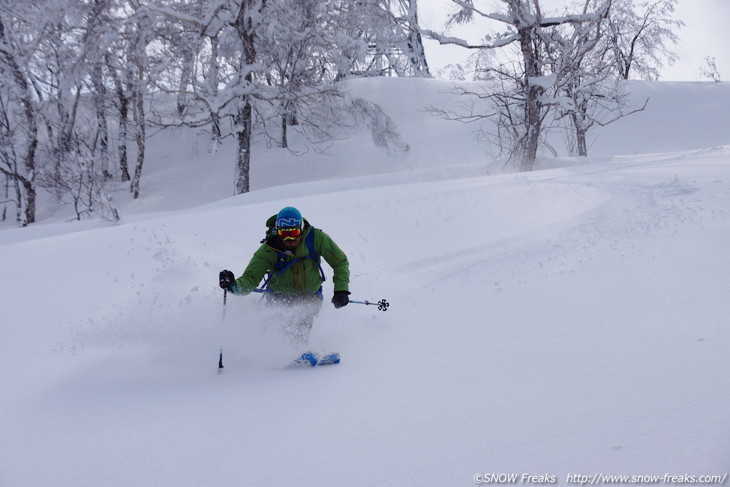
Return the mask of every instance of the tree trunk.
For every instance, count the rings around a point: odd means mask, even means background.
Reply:
[[[131,178],[129,173],[128,162],[127,144],[128,138],[129,105],[129,99],[124,93],[124,89],[118,89],[118,94],[120,105],[120,135],[119,156],[119,160],[122,182],[130,181]]]
[[[118,149],[119,155],[119,167],[121,175],[121,181],[125,182],[131,179],[129,174],[128,165],[127,147],[129,111],[129,100],[125,93],[125,88],[118,72],[113,67],[109,54],[106,54],[106,64],[110,67],[109,70],[114,82],[116,99],[116,104],[119,111],[119,145]]]
[[[431,77],[427,62],[418,20],[417,0],[407,0],[408,22],[408,36],[407,45],[408,51],[407,55],[415,76],[420,77]]]
[[[141,176],[145,157],[145,144],[146,136],[145,125],[146,121],[145,117],[144,100],[143,94],[138,91],[135,96],[135,107],[134,111],[136,124],[135,139],[137,147],[137,157],[134,174],[132,178],[130,190],[133,194],[133,198],[136,199],[139,197]]]
[[[237,132],[238,146],[236,165],[235,184],[235,194],[240,194],[250,192],[250,154],[251,138],[252,108],[248,96],[243,96],[243,104],[239,111],[239,122],[241,129]]]
[[[35,222],[36,204],[36,194],[35,185],[32,180],[25,178],[21,178],[20,180],[23,186],[24,192],[24,213],[22,223],[21,221],[22,226],[27,226],[27,225]]]
[[[193,41],[186,36],[186,43],[184,47],[184,52],[182,70],[180,80],[178,87],[177,102],[177,109],[179,117],[183,117],[188,103],[188,88],[192,83],[192,76],[194,57],[194,53],[188,43]]]
[[[127,79],[131,86],[131,99],[135,125],[135,140],[137,148],[137,154],[135,168],[130,187],[134,199],[139,198],[142,171],[145,158],[146,130],[145,100],[146,80],[147,73],[146,38],[150,33],[145,31],[141,22],[140,22],[135,25],[135,37],[133,42],[130,46],[129,57],[128,61],[131,62],[130,69]]]
[[[285,113],[281,115],[281,148],[288,148],[288,136],[287,132],[288,122],[288,115]]]
[[[11,202],[9,189],[10,179],[9,177],[5,177],[5,183],[4,200],[2,203],[3,207],[2,214],[0,217],[0,221],[6,221],[7,209],[7,203]],[[2,172],[1,168],[0,172]]]
[[[237,130],[238,147],[236,163],[235,186],[235,194],[250,192],[250,153],[253,123],[253,110],[251,102],[251,95],[241,95],[241,105],[237,116],[238,132]],[[266,0],[260,0],[258,9],[255,8],[255,0],[244,0],[240,6],[235,25],[239,38],[242,42],[243,54],[240,71],[243,75],[243,85],[251,88],[254,81],[252,67],[256,61],[255,38],[253,19],[251,13],[256,10],[260,12]]]
[[[213,98],[217,97],[218,93],[218,80],[219,76],[218,59],[218,45],[219,41],[217,37],[209,37],[211,45],[211,56],[210,63],[208,67],[208,75],[209,91]],[[217,147],[221,137],[220,120],[220,116],[215,109],[211,111],[211,117],[213,141],[216,147]]]
[[[577,114],[573,114],[575,131],[576,139],[576,143],[577,155],[580,157],[587,157],[587,144],[586,140],[587,132],[583,127],[582,123]]]
[[[539,97],[542,93],[542,88],[531,83],[533,78],[539,77],[540,71],[537,56],[534,50],[532,37],[534,26],[519,29],[520,42],[525,71],[524,85],[525,95],[525,117],[526,131],[520,171],[532,171],[535,163],[541,128],[541,104]]]
[[[107,91],[103,81],[103,75],[101,65],[97,64],[92,71],[92,82],[94,89],[94,99],[97,118],[97,128],[99,136],[99,160],[105,180],[111,178],[112,174],[109,169],[109,153],[108,142],[109,134],[105,101],[107,97]]]

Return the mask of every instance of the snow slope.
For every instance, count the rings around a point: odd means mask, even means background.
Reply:
[[[215,182],[226,184],[226,147],[200,166],[177,155],[173,139],[152,149],[175,160],[152,159],[143,200],[127,203],[124,223],[60,223],[52,216],[32,229],[0,231],[0,311],[0,486],[408,485],[475,485],[475,475],[510,473],[554,476],[556,484],[569,485],[568,474],[671,475],[725,475],[730,472],[729,305],[726,300],[730,267],[730,150],[723,101],[712,100],[725,84],[637,84],[637,89],[668,93],[670,101],[617,131],[590,163],[565,158],[542,162],[547,169],[527,174],[503,174],[461,126],[451,127],[426,117],[420,103],[443,98],[443,82],[424,80],[368,80],[352,88],[370,99],[404,99],[402,109],[394,113],[414,151],[408,158],[389,160],[355,134],[335,145],[331,162],[324,156],[271,160],[272,167],[258,167],[256,189],[249,194],[223,199]],[[327,302],[314,327],[311,348],[342,353],[340,366],[307,370],[281,369],[298,352],[281,338],[275,316],[257,304],[259,297],[229,297],[225,317],[216,278],[220,268],[241,272],[263,233],[265,219],[285,205],[296,205],[313,224],[326,230],[347,253],[351,263],[353,299],[390,300],[389,312],[354,304],[336,311]],[[658,128],[688,118],[691,128],[662,141]],[[225,373],[217,375],[218,347],[224,346]],[[181,193],[164,186],[169,176],[187,190]],[[651,149],[635,156],[635,139]],[[308,180],[295,184],[287,168]],[[672,107],[685,107],[671,120]]]

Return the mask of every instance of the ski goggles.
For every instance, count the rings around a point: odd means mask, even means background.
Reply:
[[[302,232],[300,228],[283,228],[277,230],[278,234],[282,239],[287,240],[295,240],[300,236]]]

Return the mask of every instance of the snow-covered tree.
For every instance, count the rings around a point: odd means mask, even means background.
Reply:
[[[30,62],[35,50],[44,37],[43,26],[30,20],[39,18],[40,12],[25,2],[12,5],[4,1],[2,5],[3,13],[0,17],[0,80],[2,103],[3,134],[1,147],[3,164],[0,170],[15,189],[16,219],[22,227],[35,221],[36,209],[38,157],[38,148],[42,122],[40,113],[42,109]]]
[[[672,65],[677,59],[677,54],[670,49],[670,44],[676,44],[680,38],[677,32],[685,23],[674,18],[677,0],[613,0],[609,12],[607,33],[613,54],[613,63],[623,80],[635,77],[651,80],[659,79],[659,71],[665,64]]]
[[[107,15],[112,9],[108,0],[81,1],[71,0],[65,3],[20,1],[2,5],[3,14],[0,20],[0,84],[7,88],[2,110],[11,127],[3,132],[3,159],[9,169],[3,172],[20,188],[19,206],[23,208],[20,225],[35,221],[35,200],[38,189],[42,187],[52,192],[60,203],[73,203],[78,217],[96,211],[116,220],[115,212],[106,187],[111,171],[110,139],[104,65],[105,45],[113,28]]]
[[[324,95],[335,74],[328,66],[340,64],[342,60],[338,59],[335,41],[336,35],[337,16],[331,14],[329,6],[317,0],[283,0],[271,4],[268,12],[273,21],[269,30],[270,34],[261,38],[259,50],[262,54],[261,64],[268,67],[264,75],[267,85],[271,87],[268,101],[272,104],[273,120],[279,120],[274,125],[280,127],[279,135],[270,135],[274,139],[278,139],[278,145],[283,148],[289,148],[288,127],[301,125],[306,122],[302,117],[308,112],[304,105],[309,105],[309,99]],[[292,31],[298,34],[292,37]]]
[[[332,12],[336,12],[338,33],[336,41],[346,61],[339,69],[338,77],[353,76],[403,76],[430,77],[418,19],[418,0],[338,0],[327,3]]]
[[[21,162],[15,149],[16,141],[16,125],[10,121],[14,118],[14,114],[10,111],[11,103],[5,94],[5,85],[0,79],[0,89],[3,93],[0,97],[0,174],[3,182],[2,193],[0,197],[0,205],[2,205],[2,213],[0,217],[0,221],[5,221],[8,217],[8,208],[11,204],[15,209],[15,220],[20,223],[24,221],[24,215],[22,211],[24,199],[21,184],[22,178],[19,166]]]
[[[114,177],[128,183],[134,199],[140,195],[149,126],[187,125],[209,129],[214,148],[224,136],[237,139],[235,193],[248,192],[252,137],[259,132],[288,147],[290,126],[317,144],[331,137],[334,128],[364,124],[371,128],[375,140],[403,150],[405,146],[382,109],[345,96],[336,84],[341,75],[351,75],[354,64],[367,61],[368,42],[373,38],[399,55],[388,58],[399,74],[427,75],[427,67],[418,35],[416,0],[399,0],[391,11],[391,3],[378,0],[321,2],[314,0],[72,0],[45,2],[0,0],[0,166],[3,218],[8,214],[8,205],[14,205],[20,225],[34,222],[37,189],[49,189],[61,204],[72,204],[78,219],[94,213],[117,219],[107,188]],[[364,26],[359,32],[347,30],[352,25]]]
[[[417,0],[371,0],[362,3],[370,8],[362,19],[367,25],[370,67],[379,75],[392,73],[398,76],[430,77],[418,19],[418,7]]]
[[[611,62],[611,43],[605,33],[609,23],[610,2],[599,0],[584,0],[582,7],[576,4],[574,8],[582,8],[583,16],[593,11],[601,14],[583,22],[566,24],[549,32],[550,42],[546,44],[547,56],[552,64],[550,70],[557,75],[552,91],[555,101],[555,117],[569,120],[571,129],[567,139],[572,152],[580,156],[588,156],[587,134],[595,125],[604,126],[643,108],[629,107],[625,87],[626,83],[623,78],[616,76],[614,67]]]
[[[707,56],[704,60],[705,64],[700,67],[700,77],[709,79],[715,82],[721,82],[721,76],[714,57]]]
[[[350,12],[342,8],[344,3],[326,4],[316,0],[281,0],[275,1],[261,1],[213,3],[192,13],[184,8],[186,2],[148,5],[147,10],[180,27],[181,32],[197,33],[195,74],[189,82],[179,82],[185,71],[176,61],[168,62],[164,76],[158,77],[157,88],[180,99],[181,92],[187,95],[185,108],[173,115],[158,113],[159,123],[203,127],[212,126],[216,137],[234,137],[238,144],[236,159],[235,193],[247,192],[250,186],[249,175],[252,137],[261,133],[281,147],[290,147],[289,132],[293,127],[305,140],[316,145],[331,139],[336,129],[353,125],[362,120],[351,111],[381,116],[377,110],[363,110],[363,105],[350,100],[338,87],[337,80],[351,66],[347,48],[357,44],[357,39],[343,30]],[[193,34],[158,37],[166,52],[175,51],[174,42],[181,38],[194,39]],[[393,124],[367,123],[373,129],[387,127],[392,130]],[[384,137],[376,140],[393,141],[399,138]],[[225,131],[221,129],[223,120],[227,120]]]
[[[428,34],[442,43],[459,45],[468,49],[491,50],[502,48],[513,48],[513,56],[498,64],[487,63],[478,78],[488,83],[481,92],[466,92],[465,94],[478,98],[486,98],[492,101],[495,110],[482,116],[495,118],[497,125],[497,141],[509,141],[505,147],[510,157],[519,160],[520,170],[528,171],[533,169],[549,109],[559,103],[552,93],[561,74],[549,56],[554,40],[552,33],[561,26],[591,22],[604,16],[610,0],[603,2],[595,12],[557,16],[543,16],[539,0],[500,0],[502,11],[490,12],[470,0],[452,0],[461,8],[452,18],[453,22],[472,22],[475,18],[499,22],[505,26],[506,32],[485,36],[486,42],[478,44],[471,44],[462,39],[448,37],[432,32]],[[475,113],[468,113],[466,119],[474,117]],[[448,112],[441,115],[451,116]]]

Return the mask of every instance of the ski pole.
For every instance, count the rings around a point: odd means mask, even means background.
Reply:
[[[386,300],[387,299],[383,299],[377,302],[361,301],[349,300],[349,303],[368,305],[377,305],[379,310],[383,311],[387,311],[389,304]],[[252,290],[252,292],[264,294],[272,292],[268,289],[261,289],[257,288]]]
[[[358,301],[350,300],[349,303],[368,305],[377,305],[379,310],[383,311],[387,311],[389,304],[385,299],[383,299],[377,302],[370,302],[366,300],[364,301]]]
[[[224,368],[223,363],[223,351],[222,344],[219,351],[218,374],[222,373],[222,369]],[[224,290],[223,306],[222,317],[222,324],[225,324],[226,308],[227,294],[227,290]]]

